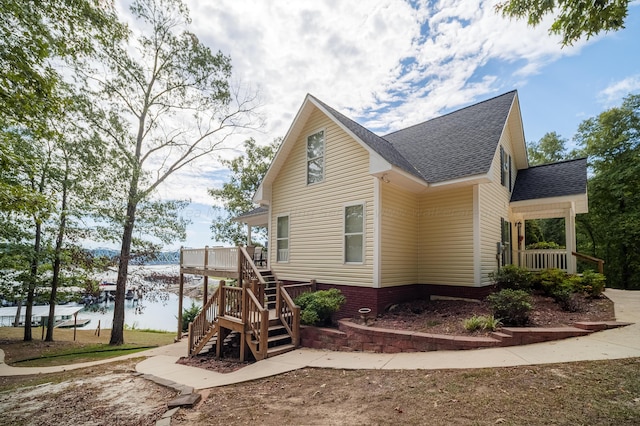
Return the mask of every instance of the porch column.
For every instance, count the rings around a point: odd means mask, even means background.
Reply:
[[[576,258],[571,253],[576,251],[576,243],[575,220],[575,207],[574,203],[571,203],[571,207],[567,210],[565,218],[565,233],[566,239],[567,261],[567,272],[571,274],[575,274],[577,270],[576,262]]]
[[[252,227],[250,224],[247,224],[247,247],[252,245],[251,239],[251,235]]]

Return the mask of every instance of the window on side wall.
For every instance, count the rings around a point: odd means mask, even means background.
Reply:
[[[501,184],[507,188],[510,192],[512,189],[512,160],[510,155],[505,152],[504,148],[500,145],[501,169]]]
[[[344,256],[345,263],[363,263],[364,255],[364,204],[357,204],[344,207]]]
[[[325,150],[324,131],[322,130],[307,137],[307,185],[322,182],[324,178],[324,152]]]
[[[289,262],[289,215],[286,216],[281,216],[277,217],[277,262]]]

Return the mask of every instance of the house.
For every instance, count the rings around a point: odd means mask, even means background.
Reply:
[[[377,135],[311,95],[307,95],[254,198],[261,207],[237,219],[251,226],[268,225],[269,268],[284,284],[316,280],[318,288],[339,288],[348,300],[342,314],[350,316],[363,306],[379,313],[392,304],[411,299],[435,295],[474,298],[484,297],[490,290],[489,274],[501,265],[514,263],[536,269],[552,266],[575,272],[575,214],[587,213],[586,158],[529,168],[517,91],[512,91],[430,120],[383,136]],[[565,218],[566,249],[539,252],[523,250],[525,219]]]

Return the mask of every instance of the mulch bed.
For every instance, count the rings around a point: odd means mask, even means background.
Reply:
[[[488,304],[485,300],[480,302],[456,300],[417,300],[392,306],[389,311],[377,317],[370,325],[376,327],[416,331],[435,334],[464,335],[484,335],[489,333],[484,331],[478,331],[471,333],[465,329],[463,324],[465,320],[474,316],[483,316],[492,315]],[[562,310],[552,298],[539,295],[533,295],[533,309],[530,314],[530,323],[526,326],[537,327],[550,327],[569,326],[578,321],[609,321],[615,319],[613,304],[609,299],[603,296],[595,299],[580,296],[577,301],[580,309],[576,312],[567,312]]]

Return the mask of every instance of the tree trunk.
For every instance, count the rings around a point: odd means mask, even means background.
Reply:
[[[120,345],[124,344],[124,316],[125,298],[128,270],[132,241],[132,237],[135,221],[135,217],[137,205],[134,198],[130,194],[127,210],[127,218],[124,226],[117,279],[116,284],[116,293],[114,305],[114,315],[110,341],[109,345]]]
[[[67,209],[68,177],[68,163],[65,170],[65,177],[63,182],[62,201],[61,205],[60,222],[56,239],[55,254],[53,269],[53,274],[51,284],[51,292],[49,302],[49,320],[47,326],[45,341],[51,342],[53,341],[54,323],[57,289],[58,288],[61,265],[61,254],[65,231],[66,229]]]
[[[25,315],[24,332],[23,341],[32,341],[32,331],[31,322],[37,277],[38,273],[39,255],[41,247],[41,224],[39,220],[36,220],[36,228],[33,252],[31,262],[31,267],[28,291],[27,294],[27,299],[25,309]]]

